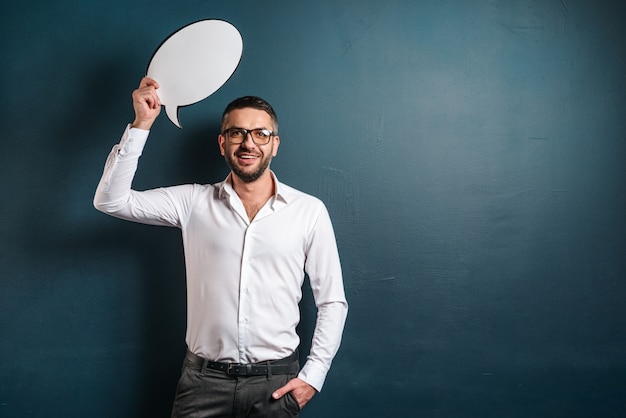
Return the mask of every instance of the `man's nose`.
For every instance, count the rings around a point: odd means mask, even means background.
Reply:
[[[247,145],[245,146],[252,145],[256,145],[254,142],[251,131],[247,131],[244,139],[242,143],[243,144]],[[249,143],[248,141],[249,138]]]

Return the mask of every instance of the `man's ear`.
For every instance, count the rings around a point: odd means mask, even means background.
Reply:
[[[225,140],[224,136],[221,134],[219,135],[218,136],[218,143],[220,150],[221,155],[224,156],[225,154],[224,144]]]
[[[280,140],[279,136],[275,136],[271,139],[274,141],[274,145],[273,150],[272,157],[275,157],[277,154],[278,149],[280,144]]]

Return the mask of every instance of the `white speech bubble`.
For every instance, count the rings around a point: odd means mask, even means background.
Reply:
[[[157,92],[168,117],[177,127],[181,128],[178,115],[179,108],[199,102],[217,91],[232,75],[240,62],[243,50],[243,40],[238,30],[228,22],[221,20],[203,20],[188,25],[180,29],[171,35],[162,43],[154,54],[148,67],[147,76],[157,81],[160,87]]]

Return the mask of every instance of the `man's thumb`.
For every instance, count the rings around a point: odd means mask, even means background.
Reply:
[[[274,392],[273,391],[272,397],[275,399],[279,399],[287,393],[288,393],[290,389],[289,387],[289,383],[286,383],[288,384],[278,389]]]

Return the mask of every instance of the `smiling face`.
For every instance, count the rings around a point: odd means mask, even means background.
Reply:
[[[255,181],[264,176],[269,176],[268,168],[272,159],[276,155],[280,141],[278,136],[272,136],[268,144],[260,145],[254,143],[249,133],[241,144],[232,144],[225,135],[220,134],[218,138],[221,153],[224,157],[233,174],[246,183]],[[262,129],[275,130],[274,124],[270,115],[265,111],[253,108],[233,109],[225,119],[223,131],[231,128],[256,129]]]

